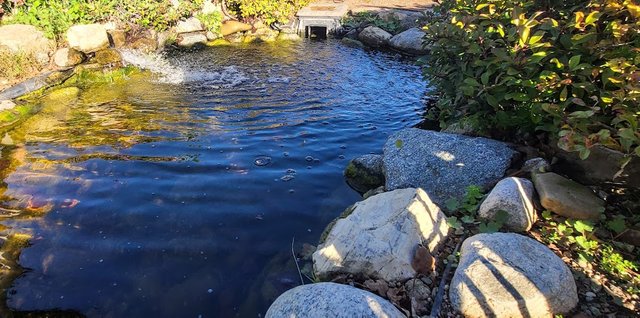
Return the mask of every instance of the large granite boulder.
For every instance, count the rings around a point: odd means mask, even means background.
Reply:
[[[479,208],[478,214],[482,219],[495,220],[502,210],[506,214],[506,220],[504,224],[505,228],[514,231],[527,231],[531,228],[537,217],[533,202],[534,187],[530,180],[520,178],[511,177],[502,180],[494,187],[487,197],[482,203]]]
[[[426,33],[418,28],[412,28],[405,31],[394,36],[390,39],[389,43],[391,47],[402,52],[415,55],[420,55],[425,54],[429,51],[423,46],[423,38]]]
[[[592,185],[597,185],[606,182],[610,182],[621,183],[627,186],[635,188],[640,188],[640,157],[634,156],[628,156],[618,151],[598,145],[590,148],[590,154],[588,158],[584,160],[580,159],[576,152],[567,152],[560,149],[556,149],[555,156],[560,159],[555,166],[557,170],[562,172],[571,178],[578,181],[583,184]]]
[[[347,285],[332,283],[317,283],[313,284],[298,286],[282,294],[269,308],[265,316],[267,318],[296,317],[324,317],[349,318],[353,317],[372,318],[405,318],[403,314],[388,301],[372,293]]]
[[[30,25],[16,24],[10,24],[8,25],[0,26],[0,47],[8,50],[13,53],[22,53],[33,54],[39,63],[46,64],[49,62],[49,58],[55,48],[55,42],[46,38],[43,32],[39,30],[35,27]]]
[[[368,191],[384,185],[383,162],[381,155],[367,154],[369,155],[364,155],[351,160],[344,172],[345,179],[350,186],[360,193],[364,193]]]
[[[400,131],[391,135],[384,146],[383,163],[385,178],[385,187],[388,191],[403,188],[422,188],[428,193],[433,201],[440,206],[444,206],[447,200],[451,198],[462,199],[468,186],[473,185],[489,188],[501,180],[512,161],[519,154],[504,143],[490,139],[452,134],[409,128]]]
[[[402,189],[375,195],[355,204],[352,213],[338,220],[312,257],[316,276],[322,279],[328,279],[335,274],[345,273],[360,274],[389,281],[402,281],[416,276],[416,269],[411,265],[420,243],[432,254],[437,250],[447,237],[449,228],[444,214],[430,199],[426,192],[421,189]]]
[[[555,213],[569,218],[580,219],[588,219],[597,220],[605,209],[605,202],[597,196],[588,188],[571,180],[554,173],[533,174],[533,180],[537,191],[540,197],[540,201],[543,207]]]
[[[75,25],[68,29],[66,33],[66,38],[70,47],[86,54],[95,52],[109,47],[110,44],[107,32],[103,24],[85,24],[83,25]]]
[[[392,37],[392,35],[386,31],[378,27],[373,26],[369,26],[364,29],[358,36],[359,40],[363,43],[371,47],[376,48],[384,47],[388,45],[389,41]]]
[[[576,286],[572,273],[565,263],[547,247],[528,237],[512,233],[495,233],[491,234],[478,234],[465,240],[461,249],[461,259],[450,285],[449,294],[451,305],[465,317],[552,317],[556,314],[568,313],[577,305],[578,299]]]

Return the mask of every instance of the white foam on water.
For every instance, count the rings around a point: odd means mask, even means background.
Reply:
[[[209,66],[202,66],[191,64],[187,61],[172,61],[162,54],[156,53],[143,53],[138,50],[120,50],[125,63],[136,66],[140,68],[148,70],[159,75],[157,80],[162,83],[173,84],[196,83],[208,86],[213,88],[228,87],[232,87],[238,85],[249,78],[235,66],[230,66],[219,69],[208,69]]]

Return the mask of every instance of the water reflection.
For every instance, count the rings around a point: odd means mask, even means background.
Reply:
[[[30,233],[32,245],[22,251],[19,264],[30,270],[14,282],[7,304],[16,310],[72,309],[91,317],[154,316],[257,316],[278,294],[297,283],[290,253],[291,238],[314,243],[327,223],[359,197],[343,181],[342,170],[348,158],[381,148],[389,132],[418,123],[425,85],[415,67],[387,55],[343,47],[335,43],[302,43],[285,46],[262,45],[206,50],[186,56],[176,55],[155,69],[179,70],[182,75],[167,82],[167,75],[135,72],[122,79],[89,85],[75,83],[41,100],[43,111],[9,133],[2,151],[0,170],[4,233]]]

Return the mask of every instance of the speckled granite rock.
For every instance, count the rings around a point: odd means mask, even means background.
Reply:
[[[451,198],[461,199],[465,193],[467,186],[476,185],[483,187],[489,187],[501,179],[518,153],[508,147],[505,143],[480,137],[474,137],[410,128],[399,131],[391,135],[384,146],[383,165],[385,177],[385,187],[387,191],[404,188],[422,188],[428,193],[433,201],[440,206],[444,206],[446,201]]]
[[[349,318],[353,317],[370,318],[405,318],[403,314],[388,301],[372,293],[347,285],[332,283],[317,283],[296,287],[286,292],[276,299],[267,312],[265,318],[300,317],[322,317]]]
[[[554,173],[545,173],[543,174],[534,174],[533,179],[536,189],[540,197],[540,201],[543,207],[555,213],[569,218],[582,219],[598,219],[604,211],[605,202],[597,196],[588,188],[571,180]]]
[[[480,206],[478,212],[479,217],[489,220],[494,220],[500,211],[504,211],[507,215],[507,219],[504,224],[504,228],[514,231],[528,231],[537,219],[536,212],[533,205],[533,199],[534,187],[530,180],[520,178],[511,177],[502,180],[495,186]]]
[[[401,189],[379,194],[355,204],[352,212],[345,217],[337,220],[324,241],[312,256],[315,275],[321,279],[330,279],[333,275],[342,273],[361,274],[387,281],[402,281],[414,277],[416,272],[411,263],[418,245],[422,243],[433,254],[447,238],[449,230],[444,213],[430,199],[422,189]]]
[[[450,285],[449,296],[452,306],[466,317],[552,317],[556,314],[569,313],[578,303],[577,289],[572,273],[565,263],[548,248],[535,240],[522,235],[511,233],[494,233],[492,234],[478,234],[465,240],[461,249],[461,259]]]

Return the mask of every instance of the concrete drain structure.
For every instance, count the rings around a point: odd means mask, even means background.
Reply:
[[[308,6],[303,8],[297,13],[298,23],[297,32],[305,37],[315,37],[326,38],[329,34],[334,33],[337,29],[341,27],[341,20],[348,12],[348,6],[345,4],[327,3],[313,3]]]

